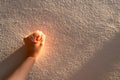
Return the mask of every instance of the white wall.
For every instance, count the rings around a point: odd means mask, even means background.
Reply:
[[[0,80],[4,79],[7,76],[12,73],[21,62],[25,59],[23,41],[22,42],[23,37],[38,29],[43,31],[47,37],[44,52],[41,56],[38,62],[35,64],[28,77],[28,80],[120,80],[120,0],[0,0]]]

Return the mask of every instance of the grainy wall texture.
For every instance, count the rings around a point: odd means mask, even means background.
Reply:
[[[3,80],[14,71],[19,64],[25,59],[23,37],[27,35],[36,30],[40,30],[44,32],[47,37],[45,46],[43,54],[41,54],[39,61],[35,64],[28,76],[28,80],[120,80],[120,0],[0,0],[0,80]]]

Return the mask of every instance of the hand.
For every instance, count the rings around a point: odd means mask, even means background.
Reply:
[[[44,46],[46,35],[45,37],[44,33],[38,30],[34,32],[30,35],[24,38],[25,45],[28,55],[28,56],[36,58],[39,57],[40,52],[43,46]]]

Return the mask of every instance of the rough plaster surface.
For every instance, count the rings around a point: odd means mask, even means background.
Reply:
[[[24,52],[23,42],[22,40],[24,36],[38,29],[43,31],[47,36],[44,52],[41,56],[39,60],[34,66],[28,76],[28,80],[120,80],[120,0],[0,0],[0,80],[4,79],[7,76],[13,72],[14,70],[25,57]]]

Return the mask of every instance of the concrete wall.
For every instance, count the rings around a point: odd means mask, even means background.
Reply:
[[[23,37],[28,34],[34,31],[39,29],[45,33],[47,37],[44,52],[41,56],[39,60],[34,66],[28,76],[28,80],[120,80],[120,0],[0,0],[0,80],[4,80],[5,77],[12,73],[21,62],[25,59],[23,41]]]

